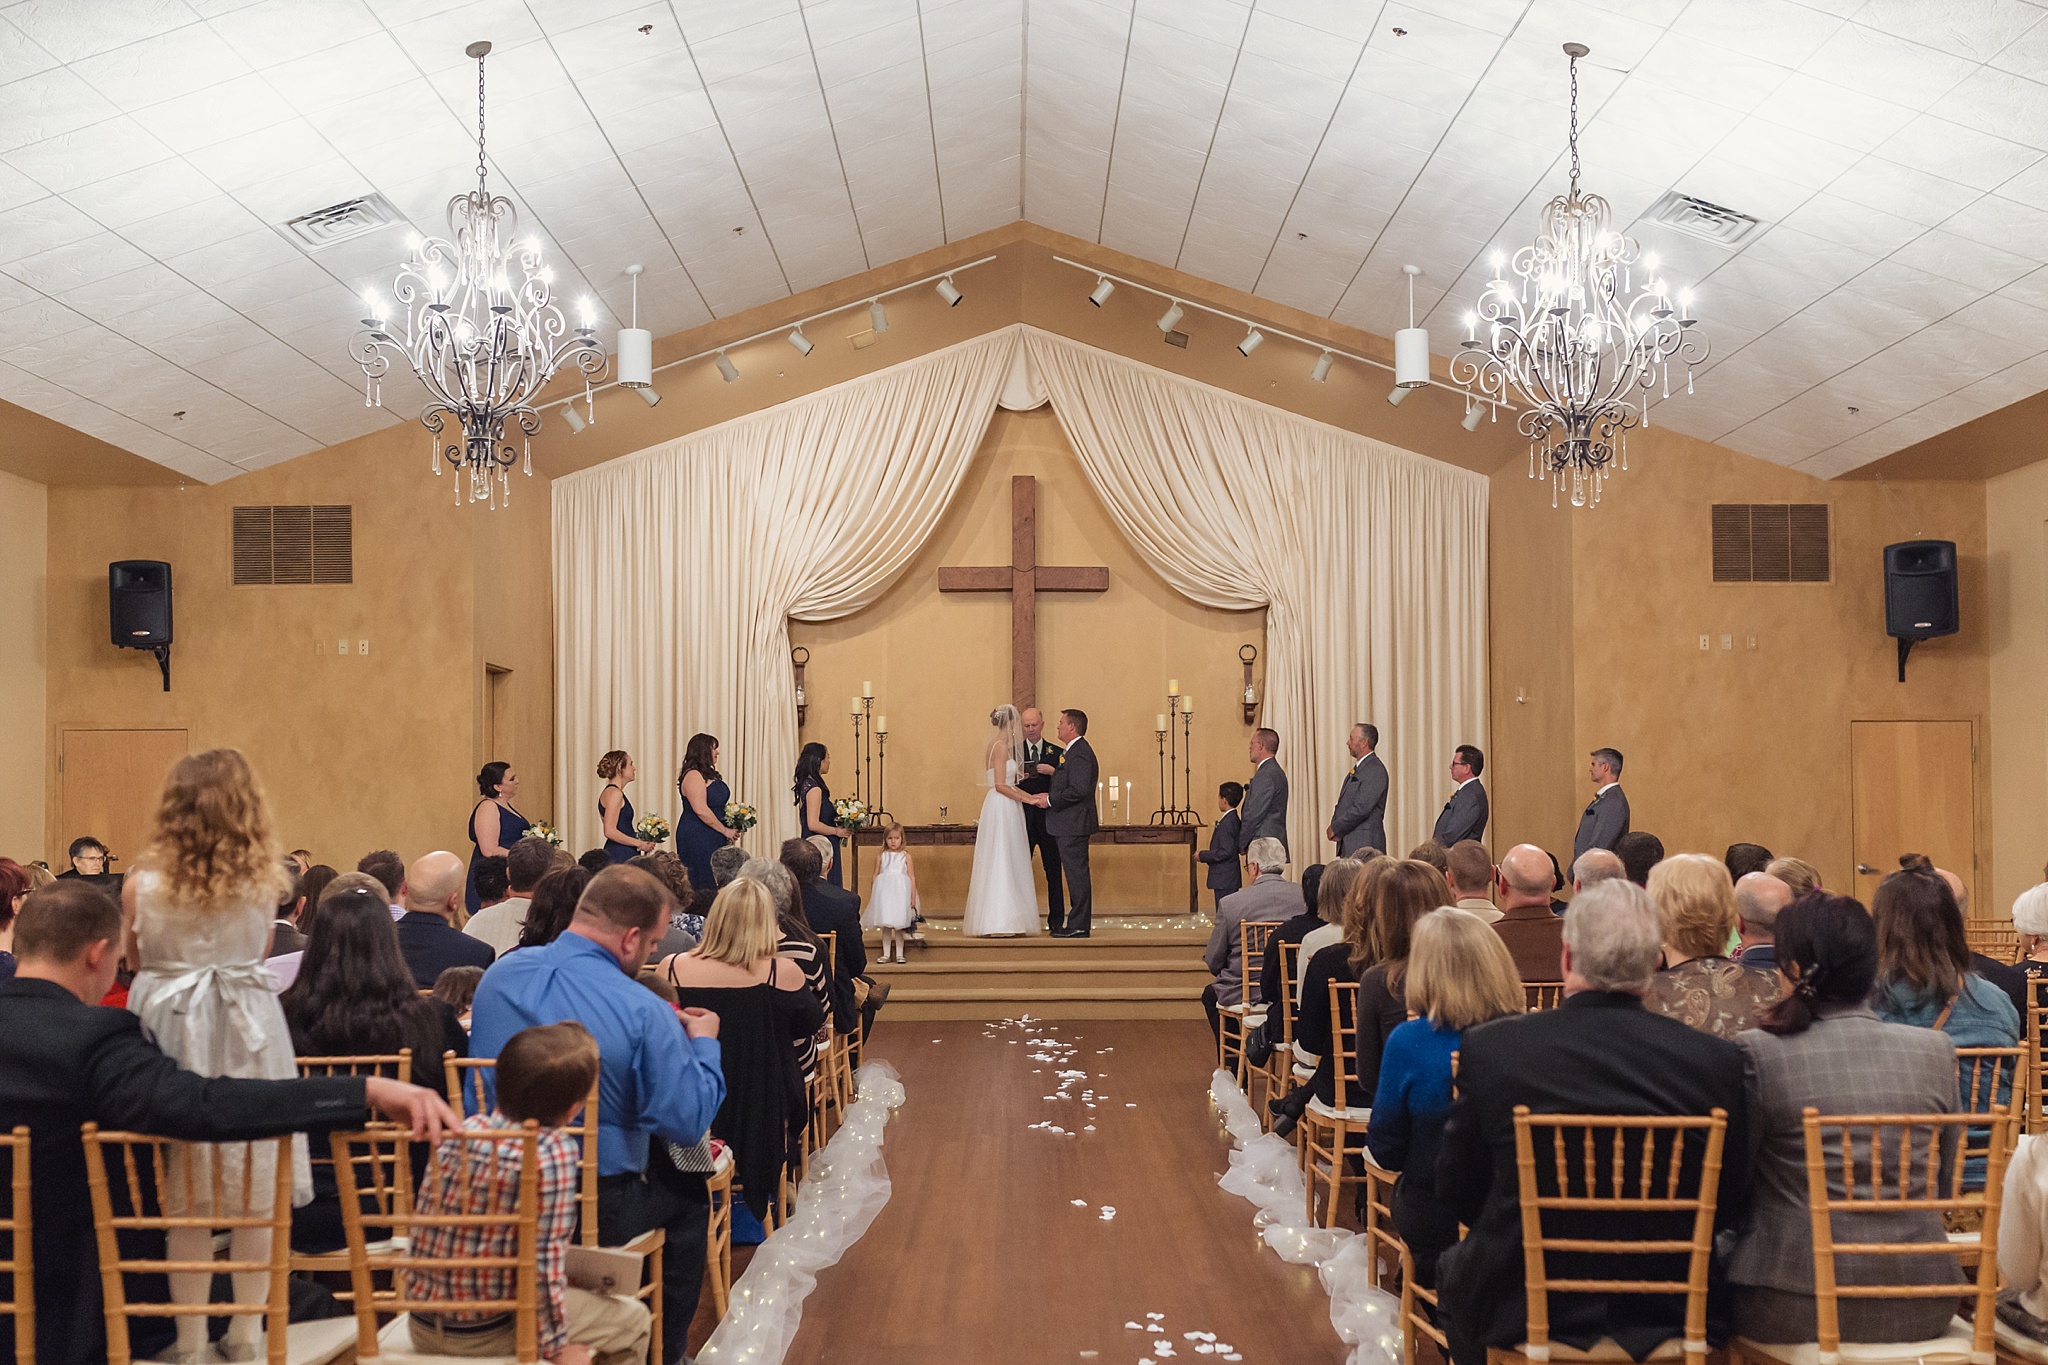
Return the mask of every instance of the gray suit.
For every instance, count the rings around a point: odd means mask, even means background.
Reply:
[[[1612,851],[1620,838],[1630,832],[1630,816],[1628,800],[1617,783],[1594,798],[1583,814],[1574,842],[1573,860],[1594,847]]]
[[[1456,843],[1466,840],[1482,841],[1490,812],[1488,797],[1481,781],[1475,777],[1456,789],[1436,821],[1432,838],[1446,850]]]
[[[1049,783],[1046,828],[1057,844],[1070,904],[1063,918],[1049,918],[1049,931],[1069,930],[1086,935],[1090,930],[1092,922],[1092,886],[1089,863],[1090,837],[1100,828],[1096,809],[1098,770],[1097,760],[1085,738],[1077,737],[1065,750]]]
[[[1385,765],[1375,753],[1370,752],[1354,763],[1343,782],[1329,826],[1336,837],[1339,855],[1346,858],[1362,847],[1386,850],[1384,818],[1390,781]]]
[[[1242,837],[1247,849],[1253,839],[1265,837],[1277,838],[1285,846],[1287,839],[1288,782],[1276,759],[1268,759],[1260,763],[1249,782],[1241,809]]]
[[[1214,919],[1214,927],[1204,955],[1205,964],[1216,978],[1216,1002],[1225,1007],[1243,1002],[1243,969],[1239,960],[1241,947],[1240,925],[1246,922],[1283,921],[1303,911],[1301,887],[1276,873],[1260,874],[1252,884],[1219,899]],[[1257,976],[1253,977],[1253,993],[1257,994]]]
[[[1755,1158],[1749,1215],[1727,1260],[1729,1281],[1738,1286],[1738,1318],[1754,1317],[1747,1300],[1805,1298],[1805,1324],[1812,1323],[1813,1250],[1801,1110],[1812,1106],[1825,1115],[1889,1113],[1949,1113],[1957,1108],[1958,1094],[1953,1043],[1940,1031],[1881,1022],[1868,1008],[1828,1006],[1829,1012],[1802,1034],[1778,1036],[1754,1029],[1738,1037],[1745,1056],[1747,1107]],[[1841,1300],[1846,1340],[1918,1340],[1937,1335],[1956,1305],[1948,1300]],[[1933,1253],[1925,1257],[1838,1257],[1837,1278],[1843,1284],[1934,1283],[1961,1276],[1953,1256]],[[1838,1219],[1836,1237],[1857,1242],[1945,1242],[1942,1218],[1936,1211],[1855,1214],[1853,1231]],[[1839,1160],[1831,1155],[1828,1168],[1833,1193],[1842,1194]],[[1941,1177],[1945,1187],[1953,1168],[1954,1148],[1945,1143]],[[1885,1161],[1886,1175],[1896,1183],[1896,1150]],[[1864,1319],[1849,1337],[1851,1312]],[[1823,1131],[1834,1150],[1840,1139]],[[1752,1289],[1780,1292],[1755,1296]],[[1771,1305],[1784,1317],[1784,1303]]]

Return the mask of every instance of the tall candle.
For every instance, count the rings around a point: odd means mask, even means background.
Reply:
[[[1163,714],[1157,714],[1155,717],[1155,733],[1164,733],[1167,727],[1167,717]]]
[[[1182,698],[1182,711],[1184,715],[1192,715],[1193,711],[1192,699],[1191,695]]]
[[[1179,683],[1177,679],[1170,679],[1168,691],[1170,696],[1178,696],[1180,691]]]
[[[871,681],[863,681],[862,696],[870,699],[873,695],[873,689]]]
[[[885,715],[877,717],[876,728],[877,733],[884,734],[888,733],[888,723]]]
[[[862,710],[861,703],[861,698],[857,697],[850,698],[850,715],[858,716]]]

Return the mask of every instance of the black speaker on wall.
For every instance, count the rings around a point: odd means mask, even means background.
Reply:
[[[169,654],[173,638],[172,567],[168,562],[145,560],[116,561],[109,565],[109,617],[112,643],[117,647],[147,650],[155,655],[163,673],[163,690],[169,691]]]
[[[1914,643],[1959,632],[1960,625],[1955,542],[1944,540],[1921,540],[1893,544],[1884,548],[1886,632],[1898,641],[1899,681],[1904,681],[1906,659]]]

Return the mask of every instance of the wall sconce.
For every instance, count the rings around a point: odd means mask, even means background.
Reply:
[[[807,701],[805,685],[805,667],[810,656],[808,649],[802,646],[796,646],[791,649],[790,655],[793,666],[795,689],[795,700],[799,729],[803,726],[807,708]]]
[[[1249,726],[1254,724],[1257,717],[1258,703],[1253,674],[1253,665],[1258,656],[1258,650],[1254,645],[1246,644],[1241,647],[1238,653],[1243,667],[1243,685],[1241,698],[1244,724]]]

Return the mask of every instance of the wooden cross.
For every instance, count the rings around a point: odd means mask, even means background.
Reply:
[[[1007,592],[1011,594],[1012,644],[1012,700],[1020,710],[1035,703],[1036,663],[1036,600],[1038,592],[1104,592],[1110,584],[1106,567],[1038,565],[1036,558],[1036,504],[1034,476],[1020,475],[1012,478],[1012,562],[1006,566],[941,567],[937,572],[940,592]]]

